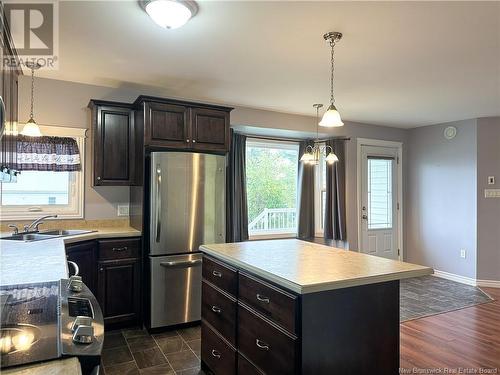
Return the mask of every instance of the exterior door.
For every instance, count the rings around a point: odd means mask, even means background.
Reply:
[[[360,250],[364,253],[392,259],[399,259],[398,238],[399,233],[398,222],[398,170],[397,166],[398,160],[398,149],[389,147],[366,146],[362,145],[361,150],[362,161],[361,166],[362,171],[361,178],[361,211],[360,215],[361,239]]]

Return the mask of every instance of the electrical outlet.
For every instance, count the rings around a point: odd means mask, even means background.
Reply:
[[[460,257],[465,259],[466,257],[466,249],[461,249],[460,252]]]
[[[119,203],[117,210],[117,216],[129,216],[129,206],[128,204],[120,205]]]
[[[494,185],[495,183],[495,176],[488,176],[488,184],[490,185]]]

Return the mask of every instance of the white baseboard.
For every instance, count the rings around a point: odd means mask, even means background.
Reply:
[[[434,276],[450,280],[469,285],[473,286],[486,287],[496,288],[500,288],[500,281],[490,280],[481,280],[467,277],[455,274],[437,270],[434,270]]]
[[[481,287],[500,288],[500,281],[490,280],[476,280],[476,285],[480,287]]]

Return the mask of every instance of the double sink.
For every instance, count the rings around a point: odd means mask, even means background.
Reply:
[[[29,233],[19,233],[4,237],[1,237],[0,240],[8,240],[29,242],[45,240],[60,237],[64,237],[69,236],[87,234],[95,231],[89,230],[46,230],[48,231]]]

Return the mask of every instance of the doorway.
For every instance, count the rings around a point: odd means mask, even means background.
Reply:
[[[358,172],[359,246],[360,252],[390,259],[402,259],[402,196],[401,192],[402,178],[401,157],[402,143],[368,140],[362,142],[358,141]]]

